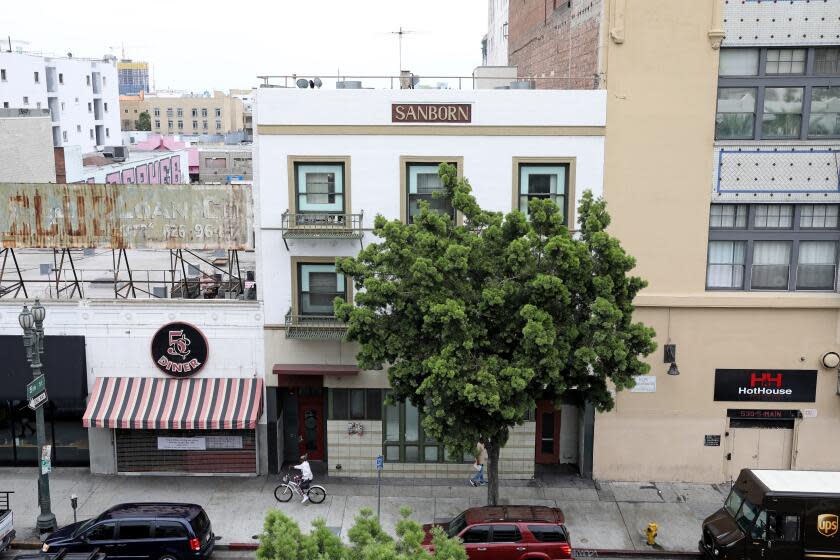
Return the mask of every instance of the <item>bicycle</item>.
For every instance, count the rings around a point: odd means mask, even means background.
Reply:
[[[289,502],[294,494],[302,498],[304,493],[300,486],[300,476],[291,476],[287,473],[282,479],[281,484],[276,487],[274,491],[275,498],[280,502]],[[311,485],[305,492],[311,502],[315,504],[320,504],[326,499],[326,491],[321,485]]]

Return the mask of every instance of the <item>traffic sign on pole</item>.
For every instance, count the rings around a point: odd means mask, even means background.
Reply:
[[[37,395],[41,393],[45,392],[45,379],[44,375],[40,375],[32,380],[32,381],[27,384],[27,399],[30,400]]]
[[[43,405],[47,400],[47,396],[46,392],[42,392],[33,398],[29,400],[28,407],[33,410],[36,410],[43,406]]]
[[[384,458],[382,455],[378,455],[376,459],[376,469],[379,471],[383,470],[384,466]]]

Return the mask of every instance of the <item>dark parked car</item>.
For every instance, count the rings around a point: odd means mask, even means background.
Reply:
[[[70,552],[88,552],[98,549],[110,559],[153,560],[206,560],[212,553],[215,541],[210,521],[202,507],[194,504],[162,503],[129,503],[114,506],[93,519],[72,524],[61,528],[46,539],[42,551],[49,552],[54,549],[62,548]]]
[[[14,557],[14,560],[106,560],[106,555],[97,549],[90,552],[82,553],[72,553],[65,549],[55,549],[55,552],[36,552],[18,555]]]
[[[564,524],[563,512],[559,509],[542,506],[487,506],[467,509],[447,523],[440,525],[450,537],[458,537],[463,541],[468,557],[472,560],[517,560],[527,558],[538,558],[546,560],[565,559],[572,559],[572,550],[568,531]],[[424,525],[426,536],[423,544],[428,550],[433,551],[431,530],[434,525]]]

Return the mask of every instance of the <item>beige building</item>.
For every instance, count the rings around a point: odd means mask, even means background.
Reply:
[[[610,230],[638,261],[636,272],[650,283],[638,297],[636,319],[656,328],[658,348],[648,359],[652,369],[633,390],[617,394],[615,410],[594,416],[593,476],[600,479],[726,482],[744,468],[837,469],[840,449],[835,443],[840,422],[837,353],[840,349],[840,297],[837,293],[837,273],[840,131],[840,37],[837,33],[840,2],[726,2],[719,0],[574,1],[560,5],[546,22],[567,21],[574,33],[586,33],[597,22],[597,82],[608,93],[604,191],[613,220]],[[568,68],[547,68],[528,60],[529,75],[563,75]],[[512,51],[521,41],[512,22],[510,41]],[[523,10],[544,4],[526,0]]]
[[[134,96],[120,96],[120,104],[121,126],[123,131],[136,130],[138,117],[143,111],[148,111],[151,119],[151,131],[163,135],[179,134],[188,135],[224,134],[241,131],[244,127],[244,111],[242,99],[215,90],[211,96],[193,95],[171,96],[157,96],[141,94]]]

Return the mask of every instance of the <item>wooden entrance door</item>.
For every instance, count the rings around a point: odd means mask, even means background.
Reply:
[[[536,418],[535,462],[538,464],[558,464],[560,460],[560,453],[559,449],[560,437],[560,426],[561,414],[559,410],[555,410],[553,404],[549,401],[538,401],[537,405]]]
[[[298,418],[299,434],[301,439],[300,450],[306,453],[310,460],[325,460],[325,455],[323,401],[323,395],[319,392],[314,395],[298,395]]]

